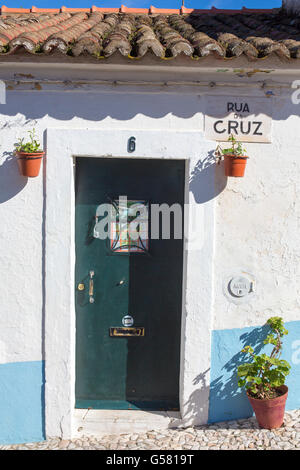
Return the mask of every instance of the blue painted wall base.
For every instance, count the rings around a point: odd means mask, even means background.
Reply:
[[[45,440],[44,408],[44,361],[39,361],[0,364],[0,444],[13,444]],[[261,348],[261,344],[269,329],[267,326],[260,327],[212,331],[212,339],[211,380],[210,386],[209,423],[250,417],[253,413],[244,390],[238,389],[236,372],[237,366],[245,361],[245,355],[239,351],[248,344],[254,347],[256,353],[260,353],[264,349],[267,353],[269,345]],[[284,339],[282,358],[286,359],[292,366],[291,372],[287,379],[286,383],[289,388],[289,393],[286,408],[288,410],[300,408],[300,321],[285,323],[289,333]]]
[[[34,361],[32,362],[23,362],[4,364],[0,364],[0,444],[12,444],[41,441],[45,439],[44,424],[44,361]]]
[[[253,347],[256,353],[266,352],[270,352],[270,345],[264,346],[262,343],[270,329],[267,325],[262,327],[224,330],[215,330],[212,334],[212,345],[211,376],[209,406],[209,423],[252,417],[253,413],[244,389],[242,391],[237,384],[237,366],[245,362],[245,354],[240,352],[244,346],[249,345]],[[285,324],[289,332],[283,339],[283,350],[282,359],[286,359],[291,365],[291,371],[289,376],[287,377],[286,384],[289,388],[286,410],[300,409],[300,321],[293,321]]]

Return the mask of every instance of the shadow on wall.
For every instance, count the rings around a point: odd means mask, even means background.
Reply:
[[[28,124],[31,121],[49,117],[62,121],[67,121],[71,120],[75,117],[85,119],[92,122],[99,122],[109,118],[119,121],[127,121],[132,119],[137,116],[146,116],[155,119],[160,119],[168,115],[177,117],[183,119],[188,119],[194,116],[202,110],[199,104],[201,100],[200,96],[181,94],[171,95],[160,93],[151,93],[143,95],[123,92],[116,94],[116,92],[106,93],[93,92],[87,93],[82,89],[82,94],[78,94],[78,88],[74,94],[71,89],[67,92],[61,92],[56,95],[56,99],[53,99],[53,93],[49,92],[42,92],[38,93],[37,98],[33,100],[32,93],[22,93],[22,105],[20,109],[20,95],[13,91],[7,93],[7,103],[1,111],[5,116],[14,116],[20,127],[20,121]],[[14,125],[6,123],[0,123],[0,127],[7,129]],[[20,112],[25,117],[20,119]]]
[[[165,94],[163,89],[161,93],[128,93],[124,90],[118,94],[119,89],[114,87],[111,92],[102,93],[89,91],[87,94],[85,87],[80,94],[80,87],[74,86],[66,90],[58,92],[55,100],[52,92],[42,90],[34,93],[34,100],[32,92],[16,92],[10,89],[7,93],[7,103],[0,111],[6,116],[13,116],[19,126],[32,121],[50,117],[59,121],[66,122],[78,117],[93,122],[100,122],[108,118],[119,121],[127,121],[139,116],[160,119],[166,116],[175,117],[182,119],[190,119],[202,112],[208,114],[205,97],[194,93],[188,94],[183,93]],[[263,114],[270,117],[274,120],[285,120],[292,115],[299,116],[299,105],[293,104],[292,95],[297,91],[291,87],[291,99],[276,97],[276,102],[271,98],[261,97]],[[0,122],[0,128],[7,129],[13,127],[14,123]],[[254,119],[257,115],[254,111],[248,115]],[[266,88],[265,92],[274,93]],[[20,95],[23,97],[20,106]],[[229,114],[224,111],[223,117]]]
[[[199,386],[193,391],[189,397],[188,401],[184,403],[185,414],[182,417],[183,420],[187,422],[189,426],[193,424],[195,425],[200,424],[197,422],[197,418],[200,408],[204,415],[207,413],[209,393],[209,385],[207,382],[206,376],[210,369],[208,368],[207,370],[197,375],[193,380],[193,385]],[[169,428],[173,428],[182,425],[181,418],[177,419],[179,420],[173,418],[171,424],[170,422]]]
[[[0,189],[1,187],[0,196],[0,204],[5,202],[11,199],[23,189],[27,185],[28,178],[20,175],[18,168],[17,160],[13,153],[14,152],[4,152],[2,157],[6,158],[0,164]]]
[[[246,395],[245,390],[238,388],[237,367],[245,362],[246,354],[240,351],[247,345],[252,346],[255,354],[259,354],[262,349],[266,347],[263,342],[270,330],[268,324],[251,330],[242,334],[240,329],[232,330],[219,330],[213,331],[212,342],[211,381],[210,388],[209,411],[209,423],[230,420],[252,417],[253,411]],[[235,352],[238,348],[239,352]]]
[[[210,150],[204,159],[199,160],[192,173],[190,178],[189,187],[190,191],[193,193],[196,204],[201,204],[213,199],[221,193],[225,188],[227,184],[227,178],[224,173],[223,161],[219,166],[214,155],[215,150]]]
[[[189,400],[185,403],[186,411],[186,416],[191,420],[199,411],[199,407],[204,408],[205,405],[207,409],[209,390],[209,386],[206,379],[206,375],[210,369],[207,370],[195,377],[193,381],[193,385],[198,385],[198,388],[190,395]]]

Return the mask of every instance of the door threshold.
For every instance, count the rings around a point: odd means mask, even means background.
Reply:
[[[100,436],[110,434],[137,433],[155,430],[161,430],[179,427],[182,423],[180,412],[170,411],[155,411],[133,410],[102,410],[80,409],[74,409],[73,414],[73,437],[92,436]]]

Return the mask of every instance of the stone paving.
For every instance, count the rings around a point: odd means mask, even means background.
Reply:
[[[180,428],[147,432],[132,434],[107,435],[101,437],[84,437],[71,440],[63,440],[59,438],[41,442],[6,446],[0,446],[0,450],[117,450],[230,450],[263,450],[267,449],[288,450],[300,450],[300,410],[286,412],[283,426],[275,430],[265,430],[258,427],[255,418],[244,419],[233,421],[221,422],[210,425],[205,425],[187,428]]]

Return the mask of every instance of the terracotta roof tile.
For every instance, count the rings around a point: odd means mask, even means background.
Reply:
[[[246,9],[238,10],[219,10],[213,7],[209,10],[193,10],[185,8],[171,10],[155,8],[151,6],[147,9],[128,8],[123,5],[119,8],[106,8],[94,7],[82,9],[61,7],[60,9],[42,9],[35,7],[28,9],[13,9],[3,6],[1,10],[0,23],[0,52],[2,56],[11,54],[20,49],[33,54],[50,54],[55,51],[72,56],[89,55],[98,58],[107,58],[117,53],[130,58],[142,58],[149,53],[162,59],[174,58],[181,55],[195,59],[212,55],[221,58],[232,58],[244,55],[251,61],[274,54],[283,59],[300,59],[300,17],[287,17],[281,9],[255,10]]]

